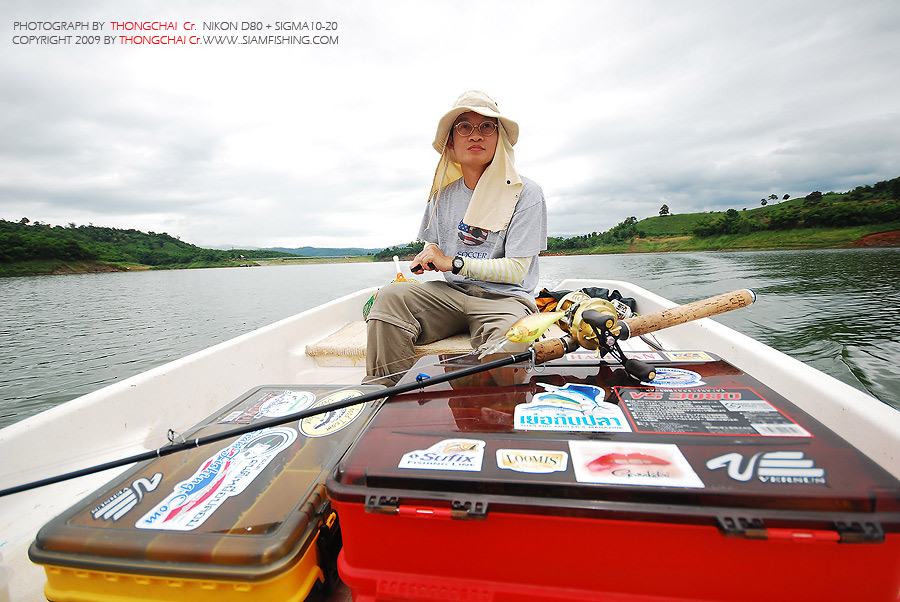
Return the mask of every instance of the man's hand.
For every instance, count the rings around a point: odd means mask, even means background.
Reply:
[[[451,271],[453,258],[444,254],[436,244],[429,244],[412,260],[410,269],[412,273],[419,275],[427,271],[435,271],[442,272]]]

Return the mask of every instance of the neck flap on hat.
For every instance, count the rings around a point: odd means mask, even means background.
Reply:
[[[521,179],[514,165],[514,152],[502,124],[498,131],[499,139],[494,158],[478,181],[464,218],[465,224],[496,232],[506,229],[509,224],[523,186]],[[444,187],[463,177],[460,165],[454,161],[450,149],[445,146],[436,170],[429,198],[435,197],[435,208]]]

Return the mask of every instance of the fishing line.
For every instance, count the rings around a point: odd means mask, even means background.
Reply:
[[[579,347],[579,341],[570,335],[534,343],[525,351],[481,364],[433,376],[420,374],[415,381],[397,385],[284,416],[264,420],[230,430],[202,437],[87,468],[0,490],[1,497],[139,462],[169,455],[182,451],[332,411],[416,390],[423,390],[430,385],[442,383],[516,363],[527,362],[532,366],[561,357]],[[625,320],[615,325],[615,332],[607,317],[594,310],[583,312],[593,328],[598,328],[603,336],[614,335],[613,341],[626,339],[750,305],[756,298],[755,293],[747,288],[660,311],[655,313]],[[624,364],[626,372],[636,377],[641,377],[640,370],[629,369],[629,364],[641,364],[629,358]],[[594,312],[596,320],[587,316],[588,312]]]
[[[404,384],[397,385],[335,402],[319,407],[306,409],[289,415],[263,420],[226,431],[212,434],[112,461],[90,467],[0,490],[0,498],[10,495],[128,465],[158,458],[269,428],[336,410],[424,388],[431,385],[442,383],[516,363],[527,361],[536,361],[535,351],[533,347],[527,351],[456,371],[428,377]]]

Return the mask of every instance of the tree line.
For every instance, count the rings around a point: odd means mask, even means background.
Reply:
[[[843,227],[891,222],[900,219],[900,177],[890,180],[881,181],[872,186],[861,186],[842,194],[834,193],[824,195],[819,191],[810,192],[800,204],[772,209],[765,213],[756,214],[752,217],[744,217],[736,209],[729,209],[719,218],[703,218],[694,225],[691,233],[700,238],[722,235],[747,234],[754,231],[773,230],[786,230],[819,227]]]
[[[53,226],[24,218],[16,222],[0,219],[0,262],[5,263],[34,260],[89,260],[116,263],[128,263],[159,267],[175,267],[200,263],[213,264],[240,260],[248,257],[283,256],[282,252],[245,250],[218,250],[201,248],[182,241],[166,233],[144,232],[136,230],[69,224],[65,226]]]
[[[743,234],[761,230],[783,230],[816,227],[837,227],[883,223],[900,220],[900,177],[870,185],[860,186],[845,193],[829,193],[825,195],[818,191],[810,193],[798,205],[795,198],[791,203],[766,207],[769,201],[779,199],[774,194],[761,201],[762,208],[745,212],[730,209],[718,215],[701,218],[683,232],[701,238],[718,235]],[[646,238],[646,233],[640,224],[659,219],[674,220],[668,204],[663,204],[658,216],[639,221],[633,216],[627,218],[606,232],[594,232],[576,236],[548,238],[548,252],[556,252],[594,248],[598,246],[620,243],[636,238]],[[785,194],[782,198],[786,202],[791,195]]]

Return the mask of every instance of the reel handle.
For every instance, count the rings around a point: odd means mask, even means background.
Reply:
[[[610,330],[615,326],[617,318],[594,309],[587,309],[582,314],[582,320],[598,329],[603,330],[603,329]]]
[[[422,271],[424,267],[420,264],[416,264],[416,265],[410,268],[410,271],[416,273],[414,272]],[[437,269],[436,268],[436,267],[432,262],[428,262],[428,267],[433,270]]]
[[[625,360],[624,365],[625,371],[640,382],[648,382],[655,379],[655,368],[639,360],[633,358]]]

